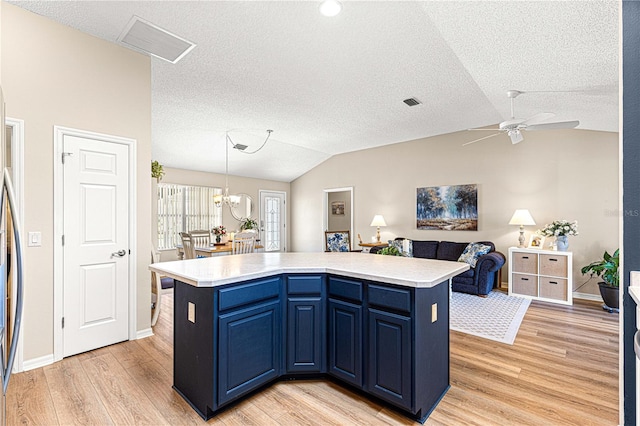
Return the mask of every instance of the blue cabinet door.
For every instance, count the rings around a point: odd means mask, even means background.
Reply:
[[[367,387],[369,392],[383,399],[408,410],[412,410],[412,357],[411,318],[370,308],[368,312],[369,324],[369,355],[368,382]]]
[[[322,367],[324,331],[325,326],[322,313],[322,298],[318,297],[288,297],[287,342],[287,372],[322,372]]]
[[[334,299],[329,299],[329,373],[344,381],[359,387],[363,387],[362,360],[363,343],[362,338],[362,306]]]
[[[281,354],[281,305],[279,300],[267,303],[220,315],[219,320],[219,340],[218,405],[224,404],[280,376]]]

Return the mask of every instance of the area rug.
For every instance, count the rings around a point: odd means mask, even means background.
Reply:
[[[475,295],[453,292],[450,305],[450,329],[468,334],[512,345],[515,339],[523,318],[530,304],[530,299],[512,296],[498,291],[492,291],[487,298],[482,298]]]

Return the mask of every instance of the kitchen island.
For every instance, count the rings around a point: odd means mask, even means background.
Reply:
[[[262,253],[153,264],[150,269],[176,279],[174,299],[174,387],[205,420],[248,394],[280,379],[328,377],[392,405],[414,419],[424,422],[449,387],[449,279],[469,268],[466,263],[384,256],[369,256],[358,253]]]

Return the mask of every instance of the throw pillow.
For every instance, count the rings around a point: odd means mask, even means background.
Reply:
[[[478,243],[469,243],[457,261],[461,262],[465,262],[469,264],[473,268],[475,268],[478,258],[486,254],[491,250],[490,246]]]
[[[412,240],[407,239],[403,240],[388,240],[389,246],[394,247],[400,252],[402,256],[407,257],[413,257],[413,253]],[[408,241],[405,245],[404,241]]]

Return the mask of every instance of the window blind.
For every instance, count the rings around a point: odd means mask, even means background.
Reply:
[[[158,188],[158,249],[171,249],[180,243],[179,232],[187,232],[193,230],[209,230],[222,224],[221,207],[216,207],[213,199],[214,195],[223,193],[221,188],[159,183]]]

